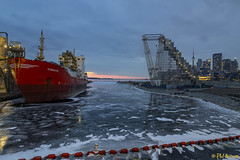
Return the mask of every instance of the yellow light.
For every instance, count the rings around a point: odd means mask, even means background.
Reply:
[[[209,81],[211,78],[211,76],[199,76],[199,80],[202,81]]]
[[[4,45],[5,48],[7,48],[7,45]]]

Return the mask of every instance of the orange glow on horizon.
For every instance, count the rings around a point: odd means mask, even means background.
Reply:
[[[94,72],[87,72],[88,79],[89,78],[102,78],[117,79],[149,79],[146,77],[134,77],[126,76],[112,75],[101,75]]]

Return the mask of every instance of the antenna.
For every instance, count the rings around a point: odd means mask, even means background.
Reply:
[[[194,49],[193,47],[193,51],[192,64],[192,69],[194,69],[194,59],[195,61],[194,53]]]

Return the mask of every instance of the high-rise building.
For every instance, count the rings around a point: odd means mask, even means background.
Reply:
[[[231,59],[223,59],[222,62],[222,70],[225,72],[230,72],[231,70]]]
[[[213,72],[216,73],[220,72],[222,69],[222,53],[216,53],[214,54],[213,55]]]
[[[209,69],[210,71],[211,67],[211,59],[207,59],[206,61],[203,61],[203,68]]]
[[[198,59],[197,64],[197,72],[200,72],[200,68],[204,67],[203,66],[202,63],[202,59]]]
[[[202,70],[202,74],[206,75],[209,74],[210,74],[211,70],[211,59],[207,59],[206,61],[203,61],[203,68],[201,68]]]
[[[231,72],[235,73],[238,72],[239,68],[238,67],[238,63],[236,58],[235,56],[233,61],[231,61],[231,65],[230,72]]]
[[[202,64],[203,64],[201,68],[200,66],[200,71],[198,77],[200,81],[207,81],[211,80],[211,59],[207,59],[205,62],[204,60]],[[197,61],[199,62],[199,66],[201,61],[201,60]]]

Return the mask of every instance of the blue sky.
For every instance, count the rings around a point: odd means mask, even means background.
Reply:
[[[223,57],[232,59],[235,55],[240,62],[240,34],[239,30],[240,26],[240,0],[128,0],[26,0],[8,0],[6,1],[1,1],[0,10],[0,31],[6,31],[9,35],[9,40],[16,41],[21,41],[26,50],[27,58],[34,59],[38,49],[41,28],[44,30],[45,44],[45,58],[49,61],[58,61],[58,56],[61,52],[75,48],[78,55],[83,54],[86,58],[86,71],[102,74],[128,76],[137,76],[141,77],[148,76],[143,47],[143,43],[141,39],[142,35],[148,33],[157,33],[163,34],[174,42],[175,46],[180,50],[187,61],[191,63],[192,51],[194,47],[195,53],[195,57],[204,59],[211,58],[213,53],[223,53]]]

